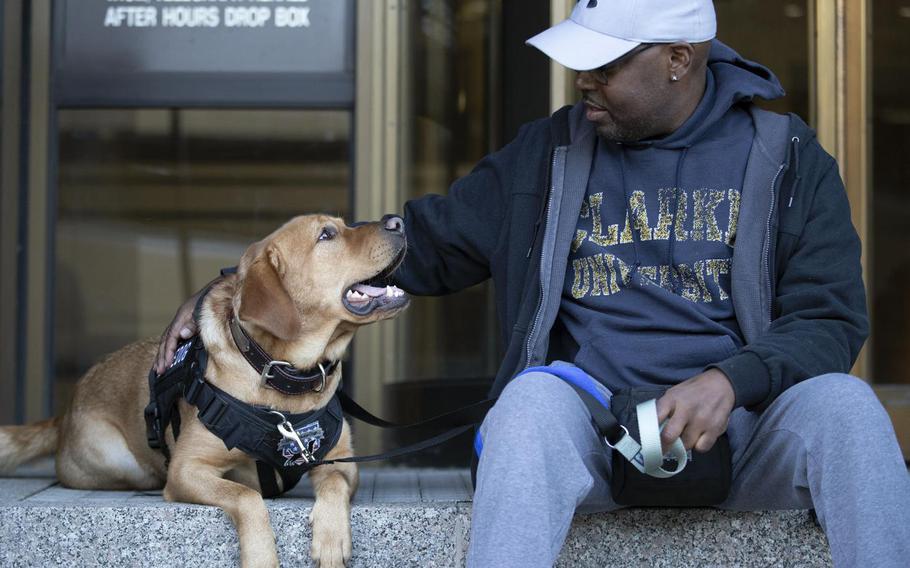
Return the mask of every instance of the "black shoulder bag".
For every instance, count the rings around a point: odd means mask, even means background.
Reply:
[[[643,473],[618,451],[613,451],[611,485],[612,497],[617,504],[635,506],[691,507],[716,505],[724,501],[729,494],[731,482],[731,453],[728,436],[724,433],[709,451],[704,453],[688,451],[685,469],[672,477],[658,478]],[[661,397],[667,389],[636,388],[617,391],[611,400],[611,409],[617,421],[628,430],[628,435],[641,441],[636,408],[639,404]],[[666,460],[663,465],[665,469],[676,467],[671,460]]]
[[[731,453],[728,436],[724,433],[707,453],[686,452],[680,440],[676,441],[672,450],[664,456],[660,445],[655,402],[666,392],[667,388],[632,388],[619,390],[608,400],[597,388],[597,381],[581,369],[570,365],[528,368],[512,380],[520,380],[525,373],[541,371],[562,379],[574,389],[590,412],[593,426],[608,447],[612,449],[611,493],[616,504],[632,506],[689,507],[717,505],[726,499],[730,491],[732,472]],[[640,423],[649,430],[643,438]]]

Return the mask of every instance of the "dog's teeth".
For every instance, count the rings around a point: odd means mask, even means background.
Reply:
[[[346,296],[349,300],[361,300],[367,298],[368,296],[356,290],[351,289],[347,291]]]
[[[395,295],[393,290],[391,286],[387,286],[385,296],[388,297],[392,297]]]

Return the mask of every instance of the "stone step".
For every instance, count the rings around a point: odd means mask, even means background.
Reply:
[[[164,502],[159,492],[78,491],[62,488],[45,470],[20,471],[17,478],[0,479],[0,566],[137,566],[148,567],[201,566],[237,566],[239,555],[236,534],[227,516],[217,508]],[[576,516],[558,566],[830,566],[830,558],[824,534],[807,511],[777,511],[735,513],[706,509],[633,509],[613,513]],[[469,538],[471,489],[468,472],[460,470],[364,469],[352,512],[354,549],[351,567],[422,567],[463,566]],[[305,483],[287,496],[267,501],[283,566],[309,566],[310,529],[306,521],[312,504],[312,489]]]

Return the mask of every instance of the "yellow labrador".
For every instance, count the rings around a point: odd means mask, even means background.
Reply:
[[[211,385],[248,404],[289,414],[306,413],[328,405],[341,379],[341,364],[334,365],[321,390],[292,396],[263,385],[262,376],[244,358],[231,334],[229,320],[234,317],[245,334],[276,360],[284,360],[297,369],[310,369],[325,361],[338,362],[359,326],[395,316],[410,302],[400,289],[378,285],[402,260],[406,245],[402,219],[389,216],[378,222],[349,227],[336,217],[316,215],[297,217],[246,250],[235,273],[215,284],[199,306],[198,325],[209,359],[204,379]],[[71,405],[63,416],[32,425],[0,427],[0,470],[9,470],[28,460],[56,452],[57,475],[62,484],[78,489],[163,489],[166,500],[218,506],[229,514],[239,533],[242,566],[278,566],[277,551],[254,460],[237,448],[230,449],[197,418],[197,408],[179,400],[180,432],[176,441],[168,428],[166,442],[171,459],[148,446],[143,411],[149,400],[148,369],[155,356],[158,341],[148,340],[126,346],[90,369],[77,385]],[[310,519],[313,532],[311,556],[322,567],[342,566],[351,557],[350,501],[359,480],[355,464],[349,463],[321,464],[309,471],[316,496]],[[341,436],[324,458],[329,460],[352,456],[350,427],[339,415]]]

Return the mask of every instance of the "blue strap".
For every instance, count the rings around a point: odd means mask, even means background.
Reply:
[[[515,380],[524,375],[537,372],[544,373],[555,376],[587,392],[606,408],[610,406],[609,402],[597,387],[597,381],[587,373],[578,367],[569,365],[561,365],[557,366],[540,366],[527,368],[512,379]],[[478,458],[479,458],[483,450],[483,441],[479,428],[474,438],[474,451]]]
[[[590,394],[605,407],[609,409],[610,403],[596,386],[599,383],[593,377],[578,367],[569,365],[561,365],[557,366],[541,366],[528,368],[516,375],[515,379],[529,373],[539,372],[553,375],[584,390]]]
[[[479,427],[474,440],[474,448],[475,454],[478,458],[481,456],[483,449],[483,441]]]

